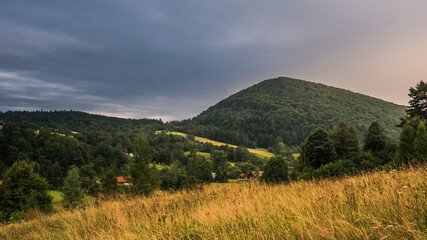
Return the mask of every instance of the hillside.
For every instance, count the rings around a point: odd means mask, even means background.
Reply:
[[[400,132],[396,126],[399,122],[399,118],[405,116],[405,107],[371,97],[346,90],[315,83],[282,77],[274,79],[266,80],[241,91],[219,102],[191,120],[182,122],[177,124],[177,129],[192,134],[237,145],[243,145],[247,147],[269,147],[281,140],[289,146],[299,145],[312,131],[319,127],[330,129],[341,121],[345,121],[355,127],[360,139],[373,120],[378,120],[385,128],[387,136],[393,141],[397,141]]]
[[[0,112],[0,122],[29,125],[38,128],[42,127],[60,133],[69,134],[71,131],[76,132],[107,131],[127,131],[137,129],[143,126],[148,127],[153,130],[161,129],[164,123],[160,120],[150,119],[127,119],[100,115],[77,111],[67,111],[14,111]]]
[[[94,202],[92,205],[88,203],[85,208],[72,211],[62,211],[50,215],[40,215],[35,212],[28,216],[33,220],[0,226],[0,239],[425,239],[427,227],[426,216],[427,212],[426,187],[427,170],[425,166],[398,171],[381,172],[365,174],[359,176],[328,180],[295,182],[285,185],[264,185],[255,181],[244,184],[215,184],[204,186],[203,189],[171,193],[158,191],[151,197],[120,198],[120,200]]]

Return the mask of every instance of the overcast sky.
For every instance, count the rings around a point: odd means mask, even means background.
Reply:
[[[192,117],[229,95],[263,80],[280,76],[287,76],[325,84],[365,94],[403,105],[408,103],[408,89],[421,80],[427,80],[427,0],[363,0],[353,1],[331,0],[271,0],[267,1],[235,0],[202,1],[198,0],[156,0],[132,1],[128,0],[14,1],[1,0],[0,5],[0,110],[73,109],[113,116],[137,118],[161,118],[165,120],[178,120]]]

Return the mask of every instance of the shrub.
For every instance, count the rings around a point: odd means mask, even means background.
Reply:
[[[264,167],[264,173],[262,177],[262,180],[270,183],[276,183],[287,182],[288,180],[288,166],[284,158],[279,156],[280,157],[273,157],[268,161]]]

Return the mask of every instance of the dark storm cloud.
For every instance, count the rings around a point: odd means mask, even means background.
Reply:
[[[420,63],[427,50],[424,43],[427,39],[425,10],[427,5],[424,1],[405,2],[392,0],[347,2],[335,0],[323,1],[210,1],[184,0],[173,1],[2,1],[0,10],[0,110],[17,109],[76,109],[124,117],[153,117],[171,120],[191,117],[228,95],[261,80],[282,75],[296,77],[341,87],[402,103],[406,103],[406,90],[427,74]],[[402,49],[402,46],[414,46],[410,49]],[[407,61],[389,61],[403,58]]]

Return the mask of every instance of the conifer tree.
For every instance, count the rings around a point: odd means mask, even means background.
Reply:
[[[426,128],[423,121],[420,121],[420,123],[417,129],[416,138],[415,136],[414,143],[415,153],[418,160],[423,161],[425,161],[427,158],[427,133]]]
[[[377,121],[373,121],[365,135],[364,146],[364,150],[367,151],[378,152],[384,150],[386,147],[386,136],[383,128]]]
[[[187,167],[187,183],[191,185],[193,184],[197,184],[200,176],[199,173],[199,159],[195,151],[192,151],[190,155],[190,156]]]
[[[136,153],[130,164],[130,172],[132,185],[131,189],[133,193],[137,195],[141,195],[141,194],[146,196],[152,193],[160,184],[158,177],[158,173],[157,169],[155,165],[150,165],[152,160],[151,151],[146,138],[142,136],[139,136],[137,142],[136,149]]]
[[[404,161],[408,161],[410,160],[414,157],[415,151],[414,145],[415,135],[416,135],[415,130],[408,121],[404,126],[400,135],[400,137],[398,147],[398,154],[400,159]]]
[[[216,150],[211,153],[211,157],[213,161],[213,169],[216,174],[215,177],[215,181],[220,182],[228,182],[227,171],[227,155],[221,150]]]
[[[421,80],[416,86],[415,88],[410,87],[408,96],[412,98],[409,102],[409,109],[407,110],[407,114],[408,114],[410,118],[417,117],[417,116],[421,118],[423,120],[427,119],[427,84],[423,81]]]
[[[31,208],[38,208],[45,212],[52,210],[52,198],[48,193],[48,185],[45,179],[34,173],[30,165],[24,161],[17,161],[9,168],[7,170],[4,175],[3,183],[0,188],[0,221],[11,220],[20,220],[18,219],[10,219],[10,217],[17,213],[24,213]],[[21,216],[23,214],[17,214]]]
[[[64,207],[68,208],[72,208],[77,206],[82,200],[84,196],[82,190],[80,186],[81,185],[81,181],[80,177],[79,170],[76,166],[71,166],[64,181],[63,191],[63,196],[64,200],[63,203]]]
[[[314,168],[318,168],[322,165],[334,161],[336,158],[336,154],[333,143],[328,134],[324,129],[319,128],[308,137],[302,148],[304,149],[304,153],[302,153],[306,162],[309,166]]]
[[[335,128],[330,135],[335,147],[336,153],[338,158],[343,159],[348,159],[352,160],[356,159],[359,155],[359,141],[355,131],[354,127],[350,126],[343,122],[340,122]]]

